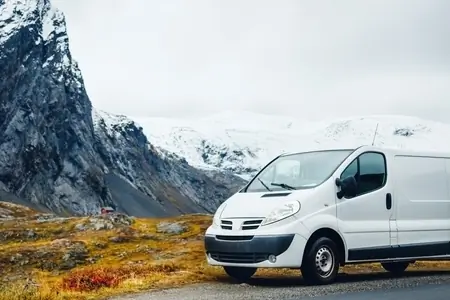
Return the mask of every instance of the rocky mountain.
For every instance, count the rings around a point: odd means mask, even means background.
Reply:
[[[69,49],[69,40],[63,13],[51,5],[50,0],[0,0],[0,92],[0,199],[24,203],[30,206],[63,214],[82,214],[97,213],[100,206],[111,206],[122,212],[138,216],[161,216],[197,212],[209,212],[245,182],[229,173],[209,173],[193,168],[183,159],[166,151],[158,150],[151,146],[141,128],[132,121],[122,116],[113,116],[93,109],[85,88],[81,72]]]
[[[52,6],[49,0],[0,0],[0,126],[0,200],[6,200],[62,214],[83,214],[96,213],[100,206],[111,206],[122,212],[137,216],[163,216],[183,213],[212,212],[221,202],[238,189],[266,163],[280,153],[307,150],[330,146],[353,147],[372,143],[377,126],[376,145],[422,149],[450,150],[450,144],[443,138],[450,133],[450,125],[404,116],[364,116],[319,122],[308,122],[289,117],[230,111],[194,120],[124,117],[94,109],[87,94],[80,69],[70,53],[68,36],[63,13]]]
[[[408,116],[388,115],[359,116],[334,120],[326,120],[319,122],[308,122],[289,117],[268,115],[246,112],[236,112],[231,111],[193,120],[184,119],[142,118],[132,118],[144,127],[144,132],[156,147],[172,151],[180,156],[184,157],[190,164],[200,169],[229,171],[242,177],[248,179],[273,158],[283,152],[294,152],[334,146],[341,147],[356,147],[372,143],[376,129],[375,145],[394,147],[407,147],[415,149],[424,149],[450,151],[450,143],[444,138],[450,134],[450,125]]]
[[[165,214],[161,209],[175,213],[179,212],[192,213],[213,212],[223,200],[245,184],[244,180],[228,172],[201,171],[189,165],[185,159],[167,151],[153,147],[148,141],[141,127],[132,120],[124,116],[117,116],[93,109],[94,132],[96,141],[96,148],[102,160],[105,164],[105,169],[96,171],[104,171],[107,184],[114,197],[120,205],[121,209],[132,215],[140,215],[141,210],[146,211],[149,207],[140,207],[144,204],[149,205],[148,201],[138,201],[143,196],[153,199],[149,203],[159,204],[159,207],[155,205],[152,209],[157,215]],[[138,192],[145,195],[137,195]]]

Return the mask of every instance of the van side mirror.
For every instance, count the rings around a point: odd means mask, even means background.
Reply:
[[[337,187],[340,187],[340,191],[337,194],[338,199],[342,199],[345,196],[350,197],[348,198],[355,197],[357,193],[357,184],[356,180],[352,175],[341,180],[340,178],[336,178],[335,183]]]

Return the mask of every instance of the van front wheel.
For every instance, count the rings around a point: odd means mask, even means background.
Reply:
[[[318,239],[306,250],[302,264],[301,271],[304,281],[308,284],[329,284],[335,281],[339,268],[339,257],[337,247],[334,241],[326,237],[322,237]]]
[[[241,267],[237,267],[225,266],[223,267],[227,275],[240,282],[244,282],[251,278],[256,272],[258,268]]]
[[[400,275],[406,270],[409,265],[409,262],[391,262],[387,263],[381,263],[382,267],[387,271],[393,274],[394,275]]]

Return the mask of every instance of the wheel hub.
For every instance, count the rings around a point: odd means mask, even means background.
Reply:
[[[328,248],[324,246],[319,249],[316,254],[315,259],[315,265],[319,275],[322,277],[326,277],[331,273],[333,268],[334,258],[331,250]]]

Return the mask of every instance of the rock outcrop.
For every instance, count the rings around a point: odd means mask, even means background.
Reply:
[[[229,185],[217,182],[205,173],[192,167],[184,160],[168,153],[164,157],[150,145],[142,130],[131,121],[123,121],[123,117],[115,116],[105,121],[106,114],[99,114],[93,109],[85,88],[80,68],[71,55],[65,21],[63,13],[52,6],[49,0],[0,0],[0,195],[13,195],[15,199],[0,199],[26,203],[34,207],[43,207],[59,214],[85,214],[98,213],[100,206],[110,206],[120,211],[139,216],[160,216],[184,213],[211,211],[234,191]]]

